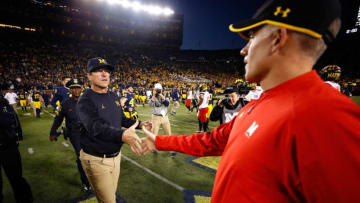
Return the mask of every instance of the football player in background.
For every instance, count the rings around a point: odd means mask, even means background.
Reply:
[[[330,85],[334,88],[341,92],[341,87],[338,83],[339,78],[340,80],[341,73],[341,69],[339,66],[335,65],[327,65],[320,71],[320,75],[321,77],[325,82],[326,83]]]

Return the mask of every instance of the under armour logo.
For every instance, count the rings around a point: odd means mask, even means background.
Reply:
[[[100,58],[98,59],[99,63],[104,64],[106,63],[105,59],[102,59]]]
[[[256,122],[255,120],[250,127],[249,127],[245,133],[245,136],[248,138],[250,138],[259,126]]]
[[[275,16],[279,16],[277,15],[282,14],[283,19],[284,18],[287,17],[288,13],[290,13],[291,10],[288,8],[285,9],[287,10],[282,10],[282,7],[278,6],[280,7],[277,7],[275,12],[274,13]]]

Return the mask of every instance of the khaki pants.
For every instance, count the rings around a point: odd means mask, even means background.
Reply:
[[[167,115],[163,117],[163,116],[152,115],[152,133],[155,133],[153,134],[158,135],[159,130],[160,126],[161,125],[166,136],[171,134],[171,128],[169,120]]]
[[[118,181],[120,173],[120,168],[121,154],[120,152],[118,156],[110,158],[102,158],[98,157],[88,154],[81,150],[80,153],[80,160],[85,173],[95,194],[97,199],[99,203],[116,203],[116,198],[115,194],[117,189]]]
[[[17,104],[15,103],[13,104],[11,104],[11,105],[16,113],[17,113]]]

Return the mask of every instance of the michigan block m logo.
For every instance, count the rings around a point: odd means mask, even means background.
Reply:
[[[100,64],[105,64],[107,62],[103,59],[98,59]]]

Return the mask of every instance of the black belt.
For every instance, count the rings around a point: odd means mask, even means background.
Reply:
[[[86,150],[83,149],[84,152],[91,155],[102,158],[110,158],[118,156],[119,152],[113,153],[104,153],[90,152]]]
[[[163,117],[163,115],[159,114],[154,114],[152,115],[159,116]],[[165,117],[167,115],[166,113]]]

